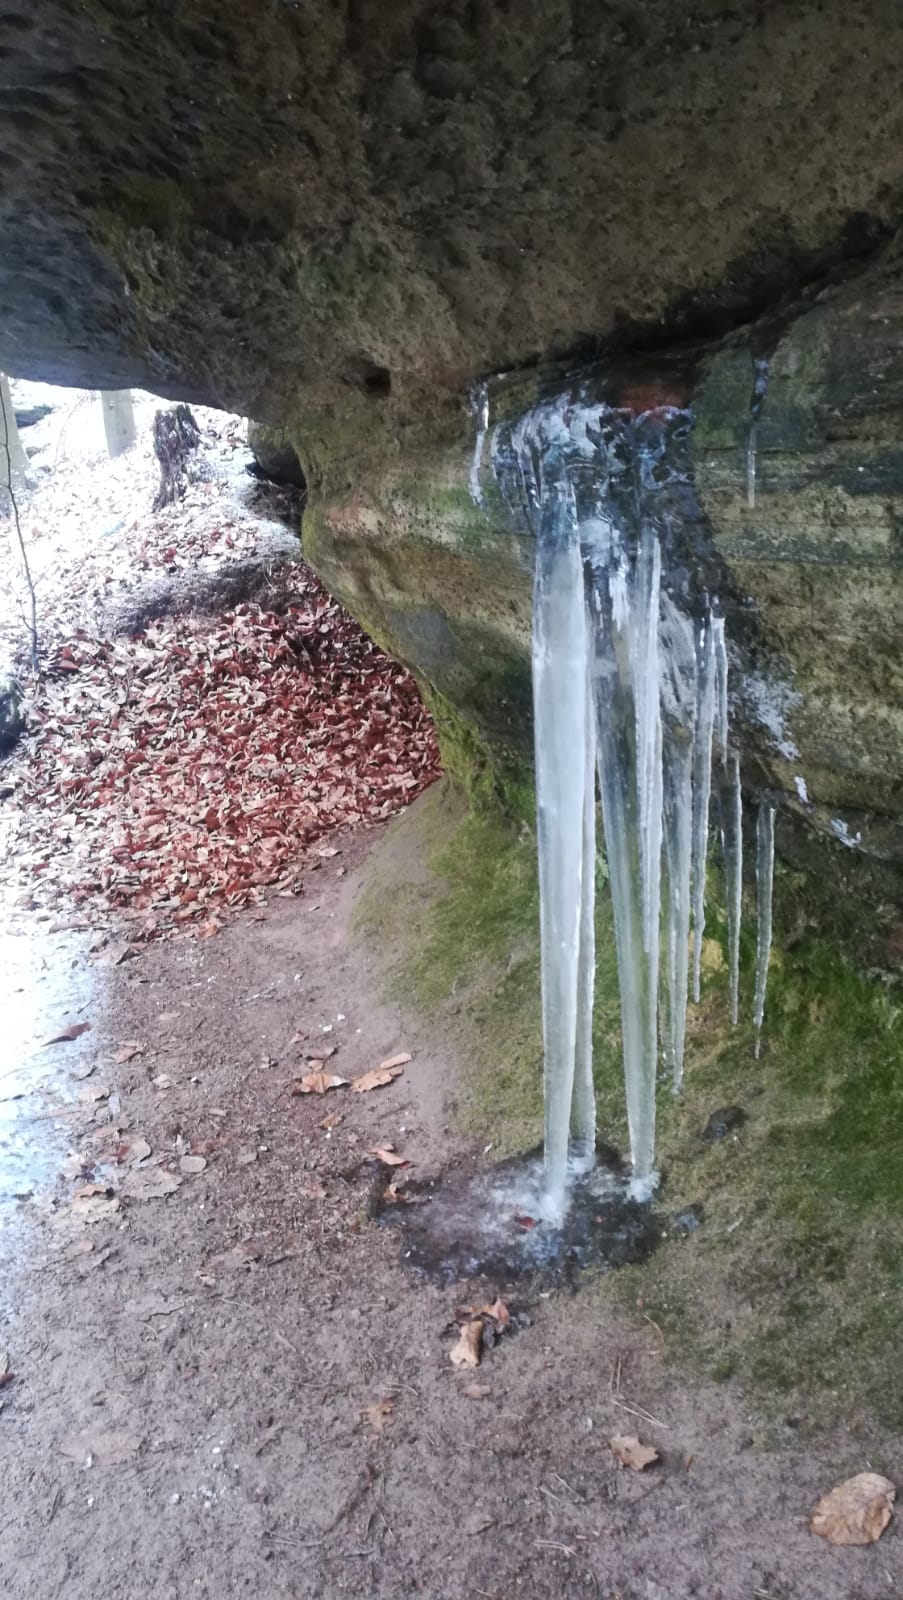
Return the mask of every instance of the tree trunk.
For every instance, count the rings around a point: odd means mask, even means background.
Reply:
[[[24,479],[27,469],[27,457],[18,430],[10,390],[9,378],[5,375],[0,375],[0,489],[8,489]]]
[[[127,450],[135,443],[136,431],[131,391],[126,389],[117,391],[101,391],[101,397],[107,446],[110,458],[116,458]]]
[[[183,403],[167,411],[157,411],[153,426],[154,450],[161,467],[161,484],[154,501],[154,511],[183,497],[191,472],[188,458],[200,443],[200,432],[189,407]]]

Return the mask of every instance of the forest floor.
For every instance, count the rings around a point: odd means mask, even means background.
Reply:
[[[423,901],[443,892],[430,862],[387,817],[435,774],[429,740],[394,669],[380,682],[382,733],[414,781],[383,790],[347,741],[343,763],[363,777],[355,791],[329,789],[323,830],[309,829],[293,858],[280,846],[262,883],[227,874],[197,917],[189,880],[154,870],[151,860],[198,848],[195,834],[160,835],[135,886],[101,870],[128,789],[78,784],[64,813],[47,754],[70,680],[114,684],[126,645],[81,602],[79,626],[46,633],[55,669],[33,702],[34,726],[23,749],[0,770],[6,860],[0,960],[4,1018],[0,1065],[0,1594],[22,1600],[340,1596],[569,1600],[872,1600],[903,1595],[903,1536],[898,1521],[869,1549],[832,1548],[808,1529],[813,1505],[836,1481],[872,1465],[861,1429],[832,1425],[804,1439],[776,1396],[764,1430],[762,1397],[687,1369],[673,1336],[648,1314],[625,1269],[563,1291],[526,1278],[439,1280],[413,1270],[380,1204],[415,1205],[418,1181],[489,1166],[491,1136],[462,1132],[467,1085],[455,996],[428,1014],[387,977],[403,952],[356,912],[387,872]],[[451,1360],[463,1306],[488,1307],[480,1365],[461,1368]],[[232,865],[259,850],[260,839],[218,815],[208,830]],[[641,1471],[619,1465],[609,1440],[636,1433],[659,1457]],[[151,617],[125,555],[115,600],[136,622]],[[76,777],[107,772],[123,752],[102,743],[99,725]],[[118,712],[137,749],[149,738],[130,697]],[[401,1056],[372,1087],[328,1086],[319,1073],[352,1081]],[[346,622],[332,610],[324,622],[347,648]],[[229,494],[208,496],[219,517],[234,500]]]

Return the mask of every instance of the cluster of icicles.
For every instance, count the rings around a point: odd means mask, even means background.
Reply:
[[[715,600],[695,593],[683,543],[691,496],[686,449],[692,419],[687,411],[665,406],[638,415],[602,405],[555,400],[494,431],[491,457],[499,486],[516,516],[525,514],[536,537],[533,656],[538,845],[540,874],[546,1176],[550,1217],[563,1211],[569,1176],[593,1166],[596,1134],[592,1062],[597,777],[599,784],[618,959],[626,1097],[635,1193],[650,1192],[654,1182],[655,1104],[660,1043],[676,1091],[682,1082],[688,992],[700,997],[710,803],[715,790],[726,879],[731,1015],[737,1022],[742,881],[742,810],[739,759],[730,742],[726,629]],[[757,821],[758,950],[754,1013],[758,1050],[771,939],[774,811],[764,803]],[[486,430],[486,409],[481,395],[479,428]]]

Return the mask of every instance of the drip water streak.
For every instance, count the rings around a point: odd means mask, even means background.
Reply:
[[[750,421],[747,445],[746,464],[747,507],[754,510],[756,503],[757,447],[758,421],[767,391],[769,378],[769,363],[767,357],[754,358],[754,384],[750,410]]]
[[[489,397],[488,386],[484,381],[474,389],[471,395],[471,410],[476,420],[476,436],[469,477],[470,495],[475,505],[483,507],[484,499],[480,479],[480,474],[485,438],[489,423]]]

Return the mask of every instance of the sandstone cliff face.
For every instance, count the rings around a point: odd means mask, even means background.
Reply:
[[[755,7],[656,0],[575,5],[563,0],[274,0],[257,7],[207,0],[13,0],[0,16],[0,369],[112,388],[135,383],[240,409],[291,437],[311,490],[305,543],[316,566],[352,609],[495,749],[529,752],[530,539],[488,492],[484,510],[468,494],[471,384],[487,377],[493,415],[512,415],[591,360],[611,369],[623,394],[680,377],[696,416],[693,451],[701,537],[730,597],[750,784],[776,790],[848,858],[855,838],[878,863],[901,862],[901,439],[903,303],[892,238],[901,216],[903,112],[890,64],[901,58],[903,16],[892,0],[856,8],[841,0],[763,0]],[[754,361],[768,357],[770,379],[757,430],[756,504],[749,506],[746,480]],[[690,340],[692,361],[671,353]]]

